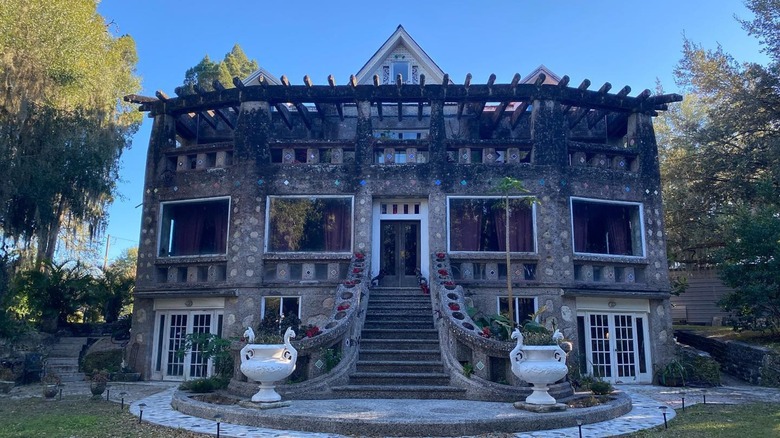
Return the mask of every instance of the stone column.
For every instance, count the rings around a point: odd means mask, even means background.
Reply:
[[[533,142],[533,151],[532,162],[537,165],[548,165],[561,167],[568,166],[568,154],[566,138],[565,119],[559,101],[534,100],[531,118],[531,135]]]

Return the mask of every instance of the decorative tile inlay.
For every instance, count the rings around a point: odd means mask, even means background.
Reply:
[[[320,359],[315,362],[315,366],[319,369],[322,369],[325,364],[324,363],[321,359]]]
[[[478,361],[475,366],[479,371],[482,371],[485,367],[484,363],[482,361]]]
[[[285,185],[289,185],[289,181],[287,180],[286,180],[282,183]]]
[[[360,183],[361,186],[365,186],[367,183],[365,180],[361,180]]]
[[[264,181],[261,179],[260,178],[257,182],[258,185],[263,185]]]
[[[441,180],[438,179],[434,181],[435,185],[441,185]]]
[[[467,185],[467,181],[465,180],[461,180],[460,184],[463,186],[466,186]]]

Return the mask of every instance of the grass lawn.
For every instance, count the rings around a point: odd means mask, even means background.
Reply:
[[[685,412],[677,409],[677,415],[669,424],[669,430],[663,428],[645,431],[630,435],[632,437],[654,437],[719,438],[734,437],[747,438],[780,437],[780,404],[757,403],[755,404],[733,405],[699,404],[686,408]]]
[[[205,435],[182,430],[165,428],[146,423],[138,424],[138,418],[126,411],[120,411],[120,405],[102,400],[92,400],[85,396],[70,396],[61,400],[47,401],[41,398],[11,399],[0,399],[0,438],[11,437],[85,438],[116,437],[150,438],[165,437],[182,438],[205,437]]]
[[[701,334],[701,335],[722,340],[730,340],[741,341],[750,344],[757,345],[769,348],[780,353],[780,337],[771,335],[768,331],[764,332],[747,331],[737,332],[728,326],[711,326],[689,325],[675,325],[673,329],[687,330]]]

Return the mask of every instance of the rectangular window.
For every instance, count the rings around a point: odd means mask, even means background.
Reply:
[[[264,297],[261,310],[264,317],[270,316],[271,315],[281,317],[293,315],[300,319],[300,297]]]
[[[606,202],[578,199],[572,199],[571,204],[574,248],[575,252],[580,253],[634,256],[643,256],[641,223],[641,212],[640,205],[635,203],[626,203]]]
[[[526,322],[530,321],[532,315],[538,310],[536,306],[536,298],[530,297],[513,297],[514,303],[513,311],[516,324],[523,324]],[[508,297],[498,297],[498,313],[508,317]]]
[[[226,198],[210,200],[162,203],[162,214],[159,253],[161,257],[172,256],[218,255],[226,253],[229,217],[229,206],[230,200]]]
[[[409,62],[393,62],[391,65],[391,83],[396,83],[397,78],[400,73],[403,83],[408,83],[410,80],[410,66]]]
[[[502,252],[506,251],[506,212],[504,198],[449,198],[449,239],[451,251],[471,251]],[[525,198],[515,197],[509,199],[509,232],[510,252],[535,252],[534,232],[533,207],[528,204]]]
[[[352,197],[269,197],[268,208],[268,215],[267,250],[271,252],[350,252],[352,245]]]

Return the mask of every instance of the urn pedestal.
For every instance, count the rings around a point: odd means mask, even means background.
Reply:
[[[533,393],[526,398],[526,403],[534,405],[555,405],[557,400],[548,394],[548,386],[564,378],[568,371],[565,361],[566,353],[557,345],[528,346],[522,344],[523,338],[519,331],[515,330],[511,337],[518,339],[517,345],[510,354],[510,359],[513,373],[520,379],[533,385]]]
[[[288,327],[284,337],[284,344],[248,344],[242,348],[240,353],[241,361],[240,370],[248,378],[260,383],[258,392],[252,396],[251,401],[257,403],[272,403],[280,401],[281,397],[275,390],[275,383],[286,378],[294,371],[298,353],[290,343],[290,338],[295,337],[295,333]]]

